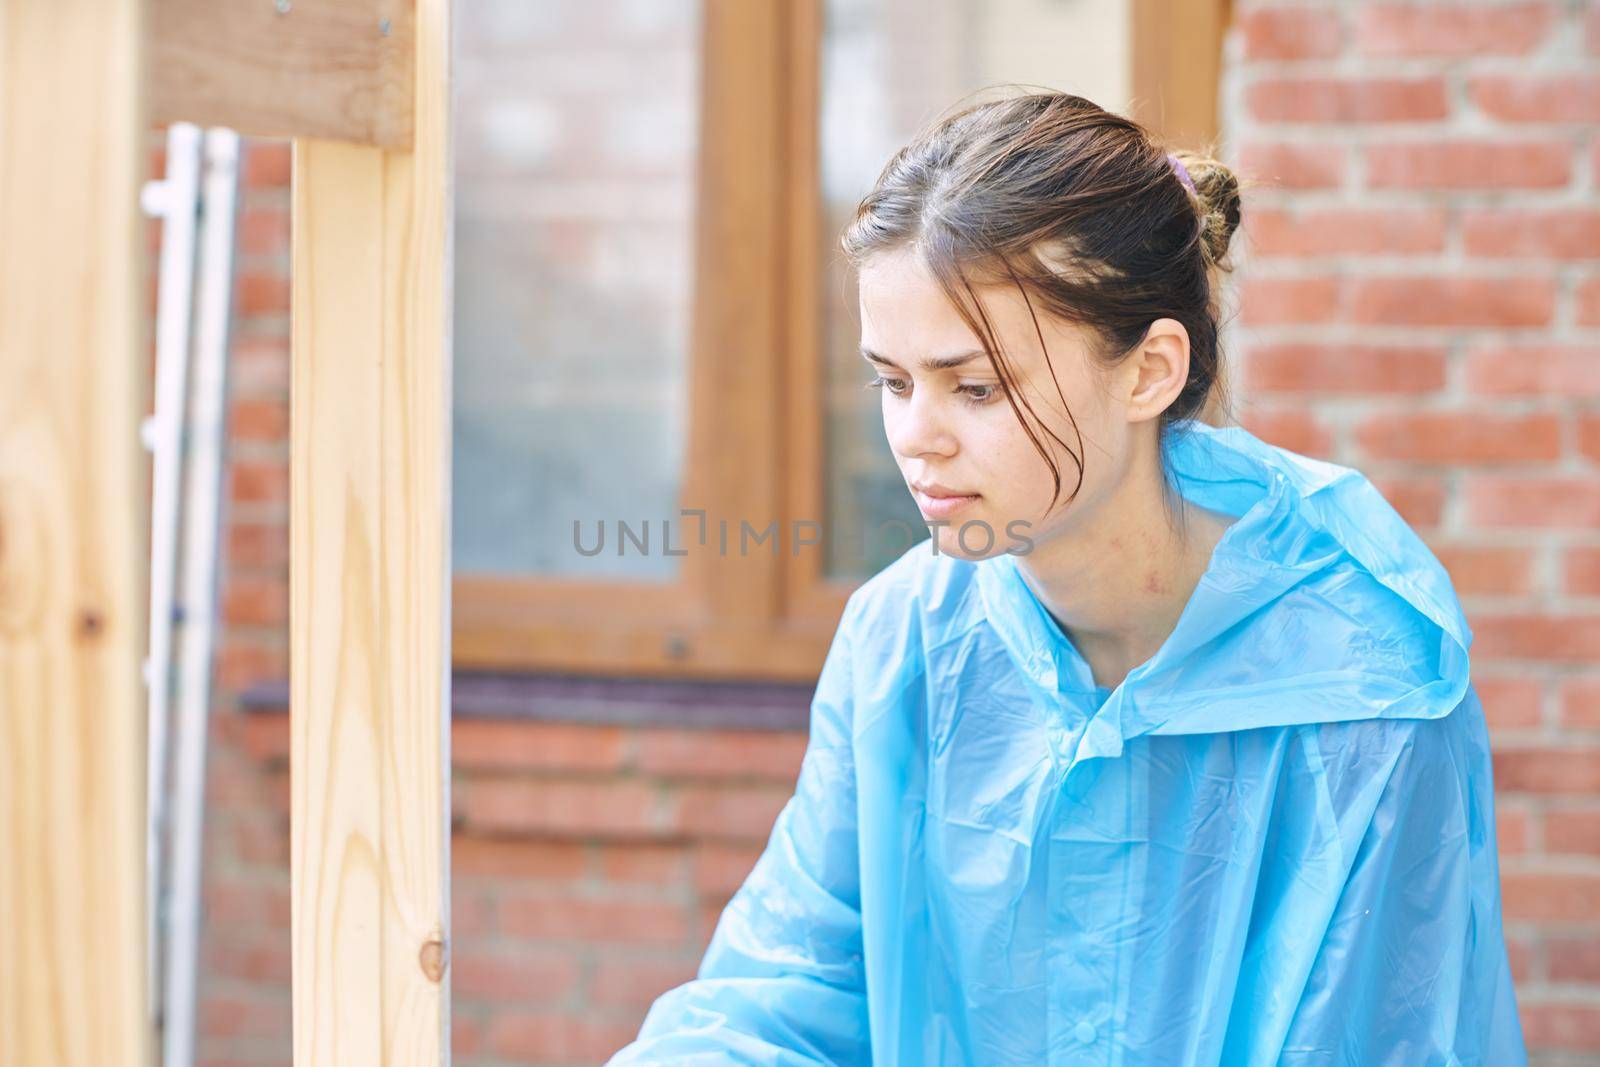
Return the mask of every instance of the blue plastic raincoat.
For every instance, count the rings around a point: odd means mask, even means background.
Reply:
[[[1096,1066],[1518,1067],[1526,1061],[1502,932],[1490,758],[1482,709],[1469,677],[1470,631],[1444,568],[1360,472],[1270,446],[1244,430],[1189,422],[1166,440],[1167,461],[1184,496],[1238,519],[1226,530],[1176,626],[1159,650],[1113,690],[1095,686],[1088,665],[1023,581],[1013,554],[975,562],[936,554],[924,540],[852,594],[819,678],[799,781],[754,869],[723,912],[695,979],[662,994],[614,1064],[1092,1065]]]

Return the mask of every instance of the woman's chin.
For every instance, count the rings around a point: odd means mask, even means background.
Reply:
[[[975,561],[1002,554],[1006,551],[1006,541],[999,531],[994,531],[983,521],[967,519],[960,523],[953,522],[933,529],[931,533],[937,547],[937,554]]]

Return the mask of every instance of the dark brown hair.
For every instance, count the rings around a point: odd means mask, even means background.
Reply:
[[[918,254],[982,344],[1023,427],[1053,473],[1056,501],[1061,493],[1061,473],[1034,430],[1036,425],[1072,454],[1082,486],[1082,435],[1076,452],[1036,417],[1032,426],[1017,405],[1022,396],[973,288],[1010,282],[1020,289],[1038,330],[1033,297],[1058,318],[1086,327],[1095,339],[1094,356],[1106,369],[1121,361],[1141,342],[1154,319],[1167,316],[1183,323],[1190,340],[1189,378],[1182,391],[1162,414],[1158,431],[1162,442],[1178,420],[1201,417],[1208,406],[1226,414],[1229,402],[1220,369],[1215,273],[1232,269],[1226,254],[1241,213],[1240,184],[1230,168],[1203,154],[1175,151],[1197,188],[1191,194],[1155,137],[1136,122],[1107,111],[1083,97],[1052,90],[967,105],[936,119],[890,159],[842,234],[841,249],[855,268],[876,254],[909,249]]]

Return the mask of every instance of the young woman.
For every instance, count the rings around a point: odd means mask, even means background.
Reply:
[[[799,782],[756,866],[723,913],[695,979],[663,994],[614,1063],[1402,1067],[1512,1067],[1526,1063],[1501,926],[1491,769],[1482,709],[1469,677],[1470,632],[1445,570],[1363,475],[1200,420],[1207,401],[1222,407],[1214,279],[1241,215],[1239,183],[1219,162],[1168,155],[1140,126],[1073,95],[1044,93],[973,105],[940,122],[892,158],[843,238],[859,274],[863,353],[878,377],[888,444],[934,533],[851,595],[818,683]]]

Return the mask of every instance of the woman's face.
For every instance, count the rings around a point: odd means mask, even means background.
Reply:
[[[894,252],[873,257],[859,272],[862,353],[878,376],[886,437],[900,470],[936,540],[937,552],[970,559],[1029,550],[1091,520],[1127,475],[1140,418],[1129,411],[1128,396],[1138,390],[1136,368],[1107,372],[1092,366],[1086,333],[1049,315],[1036,304],[1038,328],[1021,293],[1015,286],[979,290],[989,321],[1027,401],[1038,420],[1075,451],[1081,450],[1086,468],[1077,498],[1050,508],[1055,486],[1049,469],[1024,430],[977,338],[914,253]],[[1078,468],[1067,448],[1037,427],[1035,432],[1060,469],[1063,501],[1077,483]],[[924,360],[948,362],[965,357],[959,364],[926,367]],[[1040,345],[1040,332],[1049,352],[1053,378]],[[966,499],[934,499],[952,493]]]

